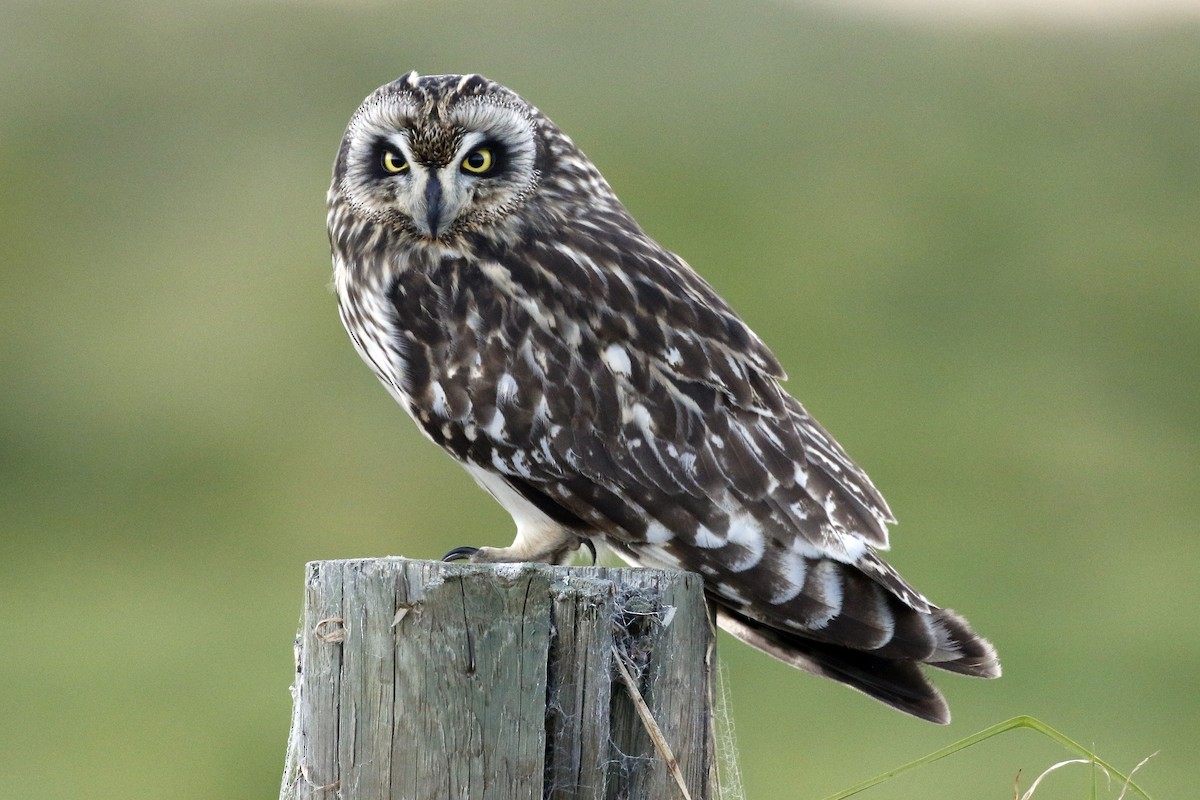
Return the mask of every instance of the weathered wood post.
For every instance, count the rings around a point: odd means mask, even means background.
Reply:
[[[711,799],[716,778],[711,719],[713,636],[699,575],[671,571],[537,565],[470,565],[388,558],[309,563],[302,626],[298,636],[294,710],[280,800],[431,800],[435,798],[593,800]]]

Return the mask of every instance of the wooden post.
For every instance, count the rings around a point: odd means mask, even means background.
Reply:
[[[436,798],[482,800],[628,800],[711,799],[716,778],[711,719],[713,635],[699,575],[674,571],[518,564],[474,565],[387,558],[309,563],[302,626],[298,636],[294,710],[280,800],[432,800]]]

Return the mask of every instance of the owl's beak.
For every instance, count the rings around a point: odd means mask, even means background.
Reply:
[[[430,175],[426,184],[424,197],[425,197],[426,224],[430,236],[436,239],[449,227],[447,222],[442,220],[443,206],[443,192],[440,178],[436,173]]]

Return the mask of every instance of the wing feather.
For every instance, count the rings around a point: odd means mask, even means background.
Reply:
[[[780,385],[784,373],[773,355],[714,291],[682,262],[635,233],[618,248],[581,234],[575,248],[532,242],[525,251],[491,253],[493,266],[459,279],[456,290],[470,296],[452,298],[461,327],[427,356],[445,366],[434,406],[472,420],[455,427],[428,420],[426,432],[461,458],[501,473],[516,491],[553,520],[586,536],[600,535],[631,562],[695,570],[709,577],[708,592],[750,643],[930,719],[941,717],[940,699],[909,661],[925,661],[949,670],[986,672],[995,661],[988,645],[916,592],[870,548],[886,546],[891,512],[871,482],[830,435]]]

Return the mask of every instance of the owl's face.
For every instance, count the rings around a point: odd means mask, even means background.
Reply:
[[[415,243],[449,242],[457,235],[507,218],[531,196],[539,182],[537,112],[509,90],[478,76],[419,76],[411,73],[371,94],[350,121],[336,164],[332,194],[340,197],[359,220],[381,223]]]

